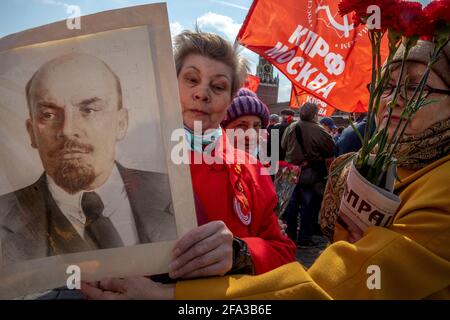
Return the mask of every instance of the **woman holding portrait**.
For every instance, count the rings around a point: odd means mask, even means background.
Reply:
[[[177,282],[176,287],[163,287],[154,283],[147,283],[145,297],[151,299],[233,299],[237,298],[250,299],[450,299],[450,184],[450,52],[450,44],[447,45],[432,68],[425,89],[430,104],[419,110],[411,120],[400,143],[397,153],[399,160],[397,174],[400,179],[396,184],[394,192],[401,198],[401,204],[390,225],[386,227],[371,227],[354,243],[336,240],[347,239],[346,231],[337,224],[334,233],[335,242],[325,249],[312,266],[307,271],[298,263],[291,263],[260,276],[237,276]],[[405,70],[409,82],[401,84],[403,96],[413,90],[424,72],[434,44],[420,40],[411,50]],[[334,229],[333,218],[337,217],[342,190],[338,189],[345,179],[345,169],[334,179],[329,179],[327,188],[331,198],[325,199],[322,207],[323,225],[329,231]],[[391,66],[391,78],[383,96],[377,119],[379,129],[386,126],[386,108],[399,75],[399,59],[395,58]],[[393,118],[388,129],[391,135],[400,119],[400,115],[405,105],[401,95],[393,111]],[[142,286],[133,284],[125,293],[128,298],[133,297],[133,290]],[[336,167],[343,159],[338,157],[332,166]],[[379,273],[378,283],[370,276]],[[402,57],[401,49],[395,57]]]

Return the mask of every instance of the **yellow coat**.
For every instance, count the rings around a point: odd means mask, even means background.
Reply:
[[[231,276],[178,282],[176,288],[176,299],[427,299],[450,299],[450,154],[416,172],[398,171],[402,182],[396,185],[396,190],[402,200],[401,206],[390,228],[376,227],[369,228],[361,239],[354,244],[344,241],[335,242],[326,249],[307,272],[299,263],[291,263],[259,276]],[[380,289],[369,289],[367,283],[375,283],[370,278],[373,273],[367,274],[370,265],[380,266]]]

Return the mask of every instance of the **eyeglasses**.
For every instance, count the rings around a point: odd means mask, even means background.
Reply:
[[[405,84],[400,85],[399,94],[400,97],[405,100],[412,98],[419,84],[408,84],[405,91]],[[430,95],[434,93],[442,94],[446,95],[450,95],[450,90],[433,88],[427,85],[425,85],[423,89],[424,98],[426,98]],[[392,84],[387,84],[384,88],[381,97],[386,98],[392,95],[394,91],[397,86]],[[367,86],[367,88],[370,92],[370,82]]]

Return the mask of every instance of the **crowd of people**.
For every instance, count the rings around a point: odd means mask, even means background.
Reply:
[[[162,284],[145,277],[110,279],[82,285],[82,293],[89,299],[228,299],[236,298],[268,299],[405,299],[450,298],[450,205],[448,200],[450,165],[449,151],[450,91],[450,45],[446,47],[431,71],[426,90],[433,99],[430,105],[416,113],[407,128],[405,138],[399,142],[402,153],[397,171],[400,180],[394,189],[403,202],[389,227],[371,227],[355,242],[346,242],[346,230],[337,224],[330,226],[335,221],[343,191],[346,168],[341,168],[335,176],[329,176],[348,155],[360,149],[361,143],[353,127],[338,128],[330,117],[319,119],[317,105],[308,102],[300,108],[298,120],[292,108],[270,116],[267,106],[253,92],[241,88],[243,67],[233,47],[217,35],[186,31],[176,37],[175,57],[184,123],[187,135],[192,135],[193,122],[198,121],[215,132],[216,139],[204,138],[204,144],[221,143],[243,158],[259,157],[259,142],[239,144],[229,139],[222,129],[267,129],[269,140],[275,129],[279,131],[279,159],[300,167],[301,173],[287,208],[281,217],[284,223],[278,222],[275,212],[277,201],[271,176],[261,174],[262,165],[226,165],[220,170],[205,164],[191,166],[199,226],[176,243],[169,275],[177,284]],[[328,229],[333,229],[328,246],[309,269],[294,261],[296,245],[313,247],[312,235]],[[424,70],[432,44],[420,41],[412,50],[405,68],[409,81],[417,81]],[[382,270],[382,286],[372,291],[366,284],[368,267],[375,265]],[[386,126],[386,106],[390,93],[385,94],[377,119],[378,129]],[[354,126],[362,134],[367,123],[367,114],[359,114]],[[390,82],[395,86],[399,75],[399,60],[394,60]],[[394,115],[400,115],[405,103],[400,97],[394,109]],[[393,131],[394,124],[390,123],[389,132]]]

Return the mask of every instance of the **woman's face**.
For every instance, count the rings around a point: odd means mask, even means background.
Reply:
[[[229,123],[226,127],[227,133],[232,133],[234,140],[234,144],[236,148],[241,146],[246,148],[245,152],[246,151],[250,151],[256,148],[258,143],[259,135],[259,131],[262,126],[262,121],[258,116],[254,115],[246,115],[238,118]],[[236,130],[241,129],[244,134],[242,137],[234,132],[230,132],[227,130]],[[253,132],[249,132],[250,128],[254,130]]]
[[[427,97],[427,101],[433,101],[432,103],[421,108],[411,119],[405,131],[405,135],[413,135],[421,133],[434,124],[450,117],[450,97],[444,94],[432,93]],[[410,85],[419,83],[422,76],[426,69],[425,65],[420,63],[408,62],[405,67],[405,73],[403,79],[408,77]],[[405,100],[399,95],[393,110],[388,131],[389,136],[392,137],[396,127],[400,120],[400,116],[405,106]],[[384,128],[387,122],[388,112],[387,103],[393,99],[393,92],[389,97],[382,98],[379,111],[377,117],[377,124],[379,128]],[[426,85],[435,89],[441,89],[448,90],[448,88],[440,77],[435,72],[431,71]],[[400,73],[400,67],[392,72],[389,84],[395,86]]]
[[[184,124],[193,131],[194,127],[194,121],[200,121],[202,124],[202,131],[217,128],[225,116],[227,108],[231,101],[232,79],[232,71],[231,67],[219,61],[215,60],[196,54],[191,54],[186,57],[178,76],[178,80],[180,97]]]
[[[262,125],[262,121],[261,120],[258,116],[254,115],[246,115],[238,118],[234,120],[227,125],[225,129],[241,129],[245,131],[249,129],[253,129],[257,130],[261,129]]]

